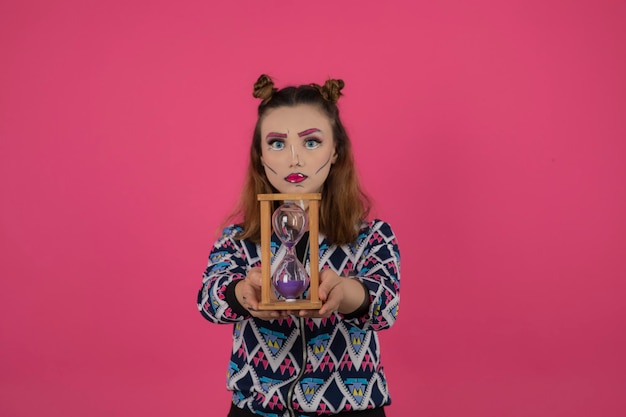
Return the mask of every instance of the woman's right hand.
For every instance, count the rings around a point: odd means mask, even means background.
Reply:
[[[270,310],[258,310],[258,305],[261,299],[262,276],[261,267],[255,267],[250,270],[245,279],[239,281],[236,285],[235,290],[235,294],[240,304],[249,311],[252,316],[264,320],[278,319],[283,315],[280,311]]]

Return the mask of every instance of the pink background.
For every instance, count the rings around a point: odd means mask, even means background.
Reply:
[[[346,80],[341,112],[354,142],[361,177],[377,204],[376,214],[391,223],[398,235],[403,256],[401,313],[396,326],[380,335],[393,397],[388,416],[543,417],[623,416],[626,412],[626,81],[626,2],[622,1],[287,1],[3,1],[0,6],[0,416],[225,416],[229,400],[225,385],[231,328],[203,321],[194,300],[215,234],[238,194],[258,103],[251,97],[252,85],[262,71],[273,75],[278,85],[324,81],[328,75]]]

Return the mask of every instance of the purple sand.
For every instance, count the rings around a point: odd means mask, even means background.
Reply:
[[[294,280],[287,281],[283,281],[275,282],[277,292],[287,299],[295,299],[303,293],[306,288],[307,283],[302,281]]]

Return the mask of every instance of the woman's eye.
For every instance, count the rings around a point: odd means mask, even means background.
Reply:
[[[284,142],[280,140],[274,140],[269,142],[270,149],[275,150],[282,150],[285,146]]]
[[[305,142],[305,147],[308,149],[314,149],[320,146],[321,142],[317,139],[307,139]]]

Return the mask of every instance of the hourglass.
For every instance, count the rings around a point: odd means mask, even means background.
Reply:
[[[293,302],[305,291],[309,284],[309,278],[304,267],[297,257],[294,251],[297,244],[302,238],[306,230],[307,222],[307,216],[305,210],[293,202],[287,201],[275,210],[272,216],[272,225],[277,236],[286,248],[287,252],[278,265],[276,270],[273,275],[272,282],[277,293],[281,295],[288,302]]]
[[[258,308],[262,310],[309,309],[320,309],[322,304],[318,297],[319,277],[319,250],[318,246],[319,204],[322,194],[259,194],[261,222],[261,245],[262,277],[261,300]],[[304,267],[295,254],[295,247],[306,231],[307,225],[309,232],[309,242],[313,244],[310,253],[311,277],[308,276]],[[276,268],[272,278],[271,269],[271,237],[272,225],[274,231],[286,249],[286,254]],[[271,201],[283,201],[284,203],[271,214]],[[308,201],[308,215],[301,207],[294,203],[296,201]],[[309,294],[308,300],[299,298],[308,286]],[[278,300],[274,294],[273,290],[283,298]]]

